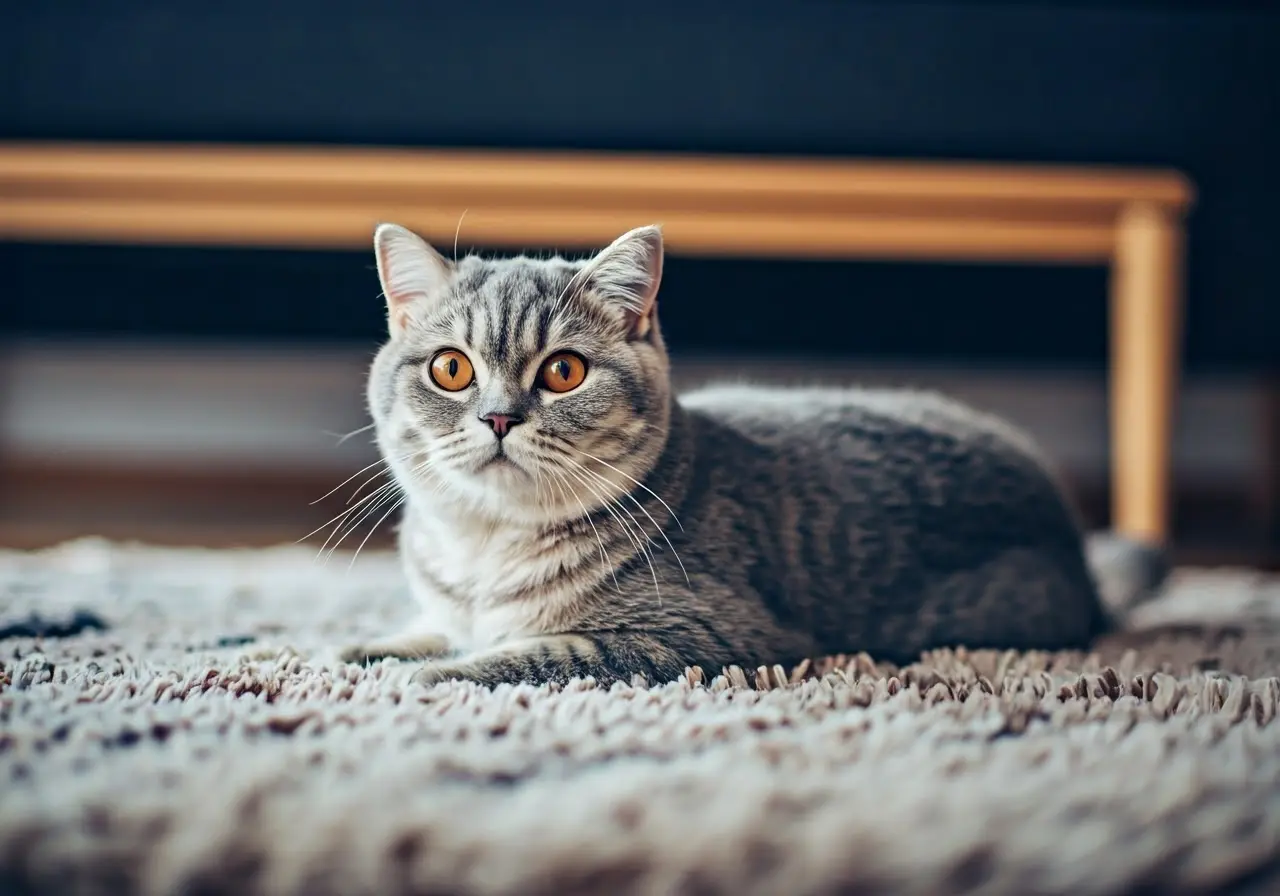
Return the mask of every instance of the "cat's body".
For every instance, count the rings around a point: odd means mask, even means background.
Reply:
[[[415,628],[348,650],[348,658],[388,656],[431,658],[418,675],[425,683],[457,676],[487,683],[574,677],[671,679],[693,664],[713,672],[728,664],[793,663],[810,656],[865,650],[878,658],[904,662],[933,646],[1044,648],[1084,647],[1109,624],[1078,526],[1057,485],[1029,441],[1003,422],[932,393],[725,386],[674,398],[652,309],[662,264],[657,230],[635,230],[590,262],[467,259],[450,265],[403,230],[380,230],[379,263],[392,314],[392,334],[370,373],[370,400],[381,446],[406,496],[400,551],[422,614]],[[1142,586],[1154,584],[1156,556],[1135,545],[1127,555],[1152,569]],[[553,375],[586,372],[571,389]]]

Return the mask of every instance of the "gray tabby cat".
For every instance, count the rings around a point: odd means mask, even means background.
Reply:
[[[381,451],[405,499],[399,550],[421,613],[413,627],[342,652],[352,662],[389,656],[428,660],[414,677],[424,684],[455,678],[490,684],[592,676],[602,684],[642,673],[653,681],[672,680],[693,664],[715,674],[725,665],[788,664],[829,653],[865,651],[880,659],[905,663],[934,645],[1037,649],[1083,647],[1111,625],[1074,516],[1034,447],[1011,426],[932,393],[723,386],[674,396],[655,306],[664,265],[660,228],[633,229],[588,261],[465,258],[450,263],[413,232],[385,223],[375,233],[376,262],[387,303],[390,337],[373,362],[367,394]],[[1112,540],[1099,543],[1131,580],[1107,601],[1120,605],[1159,583],[1159,552]]]

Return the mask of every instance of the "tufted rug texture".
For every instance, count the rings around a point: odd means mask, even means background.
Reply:
[[[1280,581],[1243,570],[1180,570],[1162,596],[1090,654],[938,651],[900,669],[863,655],[820,659],[796,669],[692,670],[680,681],[596,689],[590,682],[486,689],[455,683],[428,689],[406,683],[411,664],[342,665],[324,658],[335,645],[384,631],[413,612],[394,557],[377,553],[318,562],[306,548],[232,551],[165,550],[88,540],[37,553],[0,552],[0,893],[167,894],[985,894],[1280,893]]]

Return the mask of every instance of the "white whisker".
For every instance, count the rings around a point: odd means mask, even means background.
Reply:
[[[675,558],[687,582],[691,587],[691,581],[680,557],[663,528],[652,516],[638,499],[628,492],[626,496],[650,521],[663,539]],[[570,459],[565,459],[583,472],[596,478],[607,486],[612,486],[611,482],[600,474]]]
[[[362,504],[372,499],[358,516],[335,541],[325,560],[326,565],[340,546],[342,542],[366,520],[370,518],[384,506],[391,505],[384,514],[375,522],[357,548],[352,560],[352,565],[363,547],[378,528],[393,512],[403,504],[407,496],[393,479],[362,500]],[[413,477],[433,465],[432,459],[426,459],[412,468],[408,475]],[[324,545],[320,550],[323,554]],[[343,526],[340,522],[338,529]],[[326,539],[325,546],[330,540]]]
[[[330,542],[336,536],[325,560],[326,564],[343,541],[367,519],[388,501],[394,499],[398,490],[397,483],[389,482],[362,500],[360,512],[354,515],[354,521],[346,520],[339,523],[320,548],[317,558],[324,553]]]
[[[325,523],[298,539],[296,543],[300,543],[328,528],[332,525],[341,521],[349,515],[354,513],[366,503],[377,495],[384,489],[393,484],[388,483],[361,499],[355,504],[346,508],[337,515]]]
[[[371,423],[344,434],[333,433],[325,431],[325,434],[335,437],[337,440],[335,447],[343,444],[350,438],[361,433],[369,431],[375,427],[377,423]]]
[[[551,475],[556,478],[551,481],[559,480],[569,491],[582,509],[583,515],[591,527],[600,549],[602,561],[609,570],[613,579],[616,589],[620,595],[621,590],[617,575],[616,568],[608,554],[603,541],[590,513],[570,482],[563,475],[556,471],[551,471]]]
[[[469,210],[465,208],[459,219],[455,231],[455,236],[453,244],[453,261],[456,265],[458,259],[457,258],[458,245],[461,227],[464,220]]]
[[[562,301],[570,294],[570,290],[576,288],[578,279],[580,275],[586,268],[584,267],[577,270],[573,273],[553,304],[551,312],[553,316],[559,313]]]
[[[370,469],[376,466],[389,463],[388,461],[380,457],[379,459],[367,465],[349,476],[328,492],[310,503],[313,506],[326,499],[349,482]]]
[[[377,509],[388,495],[399,487],[393,478],[346,508],[330,520],[296,541],[298,544],[332,526],[333,528],[318,551],[316,560],[323,556],[331,541],[337,537],[329,556],[334,552],[345,538]],[[378,476],[381,472],[363,483],[356,491],[356,495],[366,485]],[[428,462],[424,462],[412,471],[417,472],[426,466]],[[396,459],[401,460],[408,459],[412,454]],[[348,502],[355,499],[355,494]]]
[[[405,496],[402,492],[399,497],[394,501],[386,512],[374,524],[359,545],[353,555],[347,571],[350,572],[361,551],[372,535],[385,520],[402,505],[405,499]]]
[[[641,528],[639,537],[632,533],[631,529],[627,522],[614,508],[616,502],[607,495],[602,494],[592,485],[590,481],[571,468],[562,472],[573,476],[591,493],[602,501],[602,508],[612,516],[636,549],[643,556],[651,571],[659,604],[661,606],[662,598],[655,566],[653,562],[652,555],[647,546],[648,537]],[[621,505],[616,505],[625,511]]]
[[[347,504],[349,505],[358,498],[361,492],[366,486],[386,473],[388,471],[380,471],[367,479],[359,485],[348,499]]]
[[[623,476],[640,488],[647,492],[660,502],[683,532],[683,527],[675,513],[661,496],[658,495],[638,480],[628,474],[605,461],[580,449],[574,448],[579,453],[599,463]]]

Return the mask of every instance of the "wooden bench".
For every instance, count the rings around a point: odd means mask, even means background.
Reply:
[[[598,247],[637,223],[662,222],[672,252],[691,255],[1108,265],[1112,268],[1110,380],[1113,524],[1122,532],[1162,541],[1169,532],[1170,443],[1180,339],[1184,216],[1193,199],[1193,188],[1178,172],[1029,166],[656,155],[426,151],[395,149],[6,143],[0,145],[0,239],[332,249],[366,247],[375,221],[394,219],[450,246],[464,212],[467,243],[497,247],[583,249]]]

